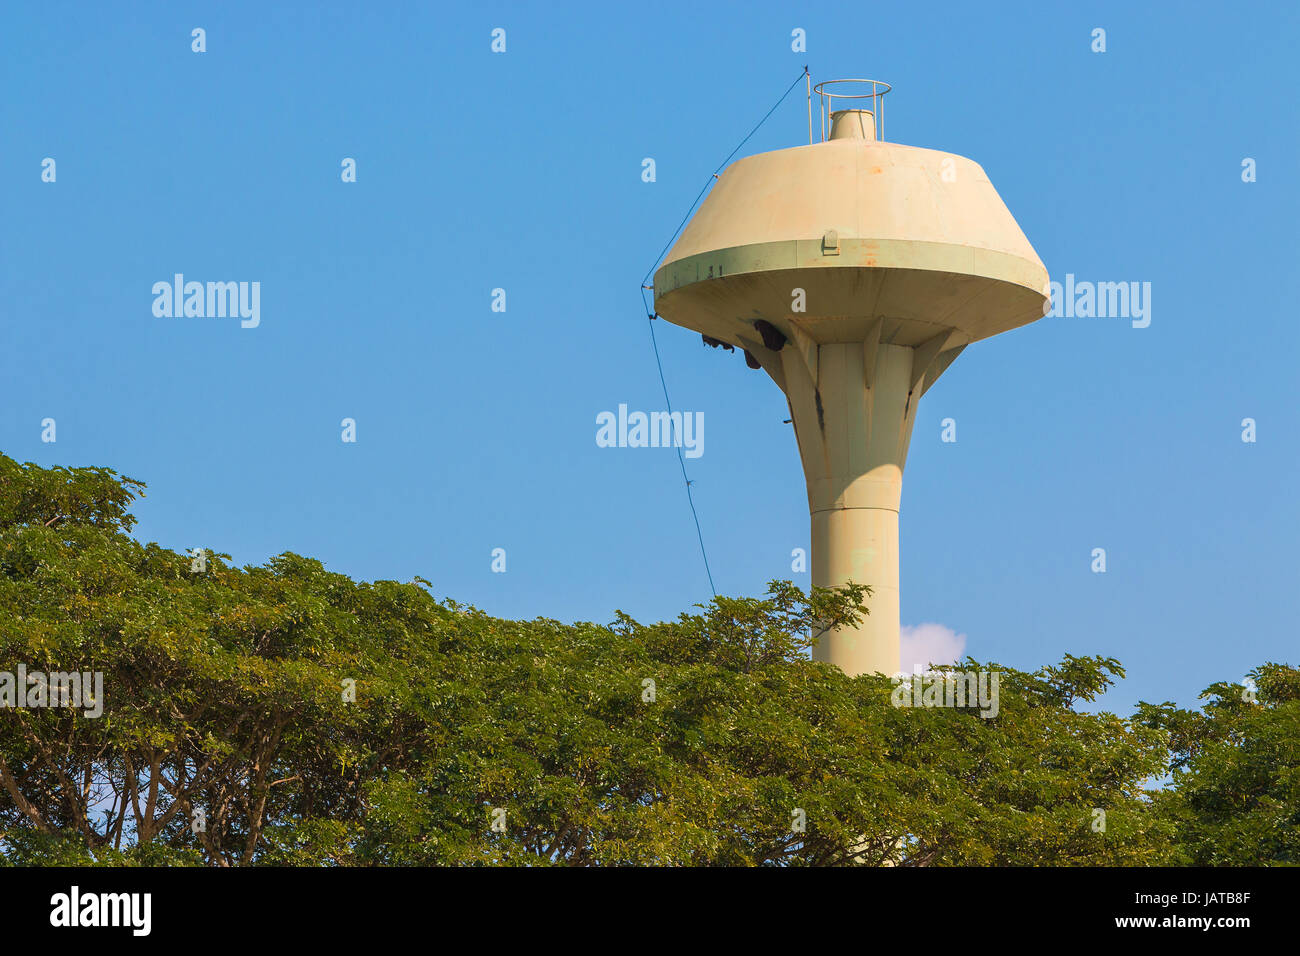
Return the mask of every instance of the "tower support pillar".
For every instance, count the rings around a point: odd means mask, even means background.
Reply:
[[[868,343],[795,344],[782,350],[784,379],[805,472],[811,521],[812,584],[828,588],[852,582],[870,586],[869,611],[856,626],[836,629],[820,636],[812,657],[834,664],[850,675],[872,672],[892,675],[900,669],[899,522],[903,470],[922,384],[914,373],[915,348]]]

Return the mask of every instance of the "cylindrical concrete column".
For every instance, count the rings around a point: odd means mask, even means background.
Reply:
[[[898,555],[898,511],[885,508],[847,508],[815,512],[812,516],[812,583],[822,587],[839,586],[851,582],[870,585],[872,592],[866,603],[869,611],[855,628],[842,628],[823,635],[813,650],[813,659],[835,664],[850,675],[873,672],[891,675],[899,670],[900,613]]]
[[[893,675],[900,666],[899,521],[903,471],[915,413],[912,348],[893,345],[825,344],[818,349],[818,372],[813,401],[815,420],[796,414],[808,485],[811,522],[812,584],[823,587],[841,586],[849,582],[870,586],[872,594],[864,601],[869,611],[854,628],[842,628],[822,635],[813,650],[814,659],[835,664],[850,675],[872,672]]]

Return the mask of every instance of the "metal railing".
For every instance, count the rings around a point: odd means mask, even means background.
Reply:
[[[891,89],[890,84],[870,79],[839,79],[821,82],[809,90],[809,123],[810,145],[812,141],[811,95],[816,92],[820,101],[819,105],[823,143],[827,140],[829,119],[835,110],[834,100],[838,99],[855,101],[868,100],[870,105],[847,105],[842,108],[869,109],[872,114],[876,138],[883,141],[884,137],[884,97]],[[846,86],[849,92],[834,91],[828,88]]]

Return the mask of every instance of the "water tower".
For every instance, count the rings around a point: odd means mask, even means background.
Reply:
[[[873,671],[893,675],[899,668],[898,518],[903,470],[920,399],[968,344],[1042,318],[1049,301],[1048,274],[979,164],[958,155],[881,141],[878,119],[888,85],[864,79],[819,83],[822,141],[813,144],[810,93],[809,144],[742,158],[727,168],[654,275],[655,312],[669,321],[701,333],[707,344],[743,349],[749,366],[765,370],[787,396],[805,474],[811,522],[812,584],[831,587],[851,580],[874,589],[863,623],[822,636],[813,654],[853,675]]]

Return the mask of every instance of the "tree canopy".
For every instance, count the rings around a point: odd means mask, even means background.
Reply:
[[[1257,689],[1215,684],[1201,712],[1142,703],[1130,717],[1080,711],[1124,673],[1116,659],[1073,656],[1033,673],[971,659],[935,673],[997,672],[999,708],[896,706],[895,681],[875,674],[853,678],[806,656],[815,634],[869,611],[869,589],[803,590],[775,581],[762,598],[717,598],[670,621],[644,625],[622,614],[607,624],[504,620],[432,594],[425,580],[358,582],[290,552],[259,566],[233,567],[225,555],[194,556],[135,540],[130,506],[145,485],[101,468],[44,468],[0,456],[0,672],[102,672],[102,715],[70,707],[15,706],[0,709],[0,862],[12,864],[341,865],[517,864],[522,865],[1097,865],[1295,863],[1300,842],[1300,670],[1271,663],[1256,670]]]

